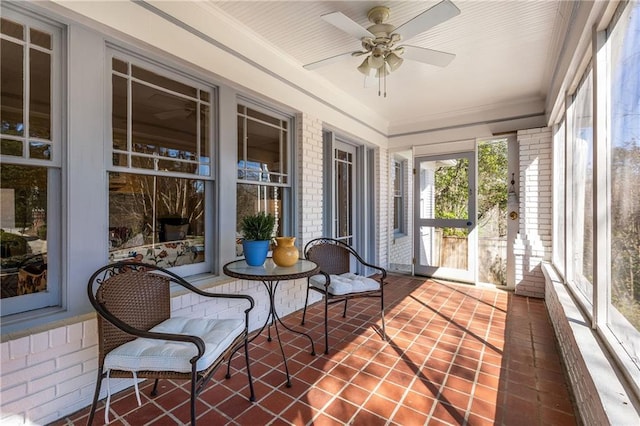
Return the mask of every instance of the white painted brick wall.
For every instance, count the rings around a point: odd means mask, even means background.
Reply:
[[[298,247],[302,249],[307,242],[314,238],[323,236],[323,199],[324,195],[323,180],[323,144],[322,121],[305,113],[296,114],[297,129],[298,185],[298,232],[300,239]]]
[[[390,225],[393,218],[390,215],[391,206],[390,201],[391,194],[389,186],[390,170],[390,159],[388,149],[384,148],[376,148],[374,152],[375,158],[375,176],[377,180],[374,184],[376,194],[375,197],[375,207],[377,215],[376,232],[375,230],[377,256],[375,263],[380,266],[385,268],[389,268],[389,255],[388,257],[390,236],[389,231],[392,226]]]
[[[4,425],[47,424],[90,405],[93,396],[97,371],[97,322],[93,315],[86,315],[75,322],[2,342],[0,346],[2,357],[0,368],[0,378],[2,398],[0,404],[0,423]],[[172,298],[172,314],[184,316],[229,317],[243,317],[247,302],[211,302],[202,297],[187,294]],[[256,304],[250,315],[250,330],[257,330],[267,320],[268,308],[267,294],[263,283],[243,280],[230,282],[211,288],[211,292],[249,294],[254,297]],[[281,282],[277,291],[275,305],[279,315],[283,316],[303,308],[306,294],[306,278],[293,281]],[[132,385],[132,380],[114,379],[111,384],[114,392]],[[300,324],[290,324],[298,329]]]
[[[598,340],[596,333],[591,329],[566,287],[556,275],[551,266],[547,264],[542,267],[546,271],[545,282],[545,304],[556,335],[566,373],[572,389],[581,423],[587,425],[627,425],[638,424],[639,414],[634,407],[631,398],[617,374],[611,358],[603,349],[603,345]]]
[[[514,243],[515,265],[515,292],[520,295],[544,298],[544,277],[541,270],[541,262],[550,260],[552,247],[552,148],[552,133],[550,127],[518,131],[520,187],[519,200],[519,234]]]

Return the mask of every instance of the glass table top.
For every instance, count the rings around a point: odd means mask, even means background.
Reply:
[[[247,264],[245,260],[237,260],[224,265],[223,272],[232,277],[251,280],[270,280],[291,279],[304,278],[316,274],[319,269],[318,265],[310,260],[300,259],[293,266],[285,267],[276,265],[271,258],[267,258],[264,264],[260,266],[251,266]]]

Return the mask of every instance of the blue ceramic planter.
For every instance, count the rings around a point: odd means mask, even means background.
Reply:
[[[245,240],[242,244],[246,263],[251,266],[262,266],[267,258],[270,242],[271,241],[267,240],[247,241]]]

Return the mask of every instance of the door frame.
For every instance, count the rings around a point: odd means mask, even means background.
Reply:
[[[475,283],[477,282],[477,231],[476,227],[477,211],[476,187],[477,183],[477,152],[475,149],[434,155],[423,155],[414,157],[414,204],[413,249],[414,253],[413,266],[414,274],[430,276],[436,278]],[[469,192],[467,218],[446,219],[426,218],[421,218],[420,205],[421,180],[419,171],[421,162],[450,160],[457,158],[466,158],[469,162],[468,176]],[[467,241],[468,245],[467,266],[466,270],[425,265],[419,264],[421,236],[420,231],[422,226],[429,226],[435,228],[451,227],[456,228],[468,228],[469,232]]]
[[[324,154],[323,193],[323,235],[336,238],[335,215],[335,199],[336,195],[335,180],[336,174],[334,152],[336,148],[342,148],[354,154],[353,161],[352,201],[353,205],[352,214],[352,247],[365,259],[374,259],[376,254],[375,235],[376,214],[375,205],[372,195],[373,191],[374,174],[372,149],[368,148],[363,144],[344,138],[329,130],[324,130],[323,135]],[[368,273],[365,269],[352,272],[364,274]]]

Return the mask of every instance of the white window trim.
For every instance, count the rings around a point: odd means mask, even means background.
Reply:
[[[48,168],[47,209],[47,291],[14,297],[0,300],[0,307],[4,324],[20,323],[26,317],[31,318],[53,309],[58,311],[62,305],[62,258],[62,213],[64,194],[62,186],[63,162],[64,127],[62,118],[63,112],[63,95],[65,87],[64,80],[63,59],[65,55],[63,41],[65,34],[63,27],[51,21],[37,18],[28,13],[16,10],[3,4],[1,9],[3,17],[25,25],[43,30],[52,35],[51,62],[51,160],[21,158],[10,156],[0,156],[0,161],[7,164],[39,166]],[[25,54],[25,82],[29,82],[28,75],[29,70],[27,56]],[[27,145],[30,139],[27,127],[24,139]],[[25,100],[28,99],[28,86],[26,86]],[[29,103],[25,101],[25,110]]]

